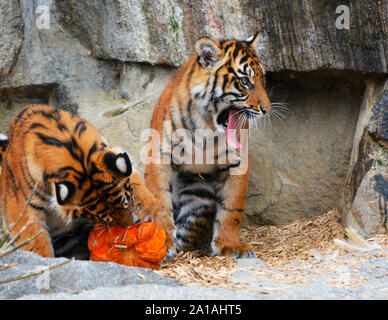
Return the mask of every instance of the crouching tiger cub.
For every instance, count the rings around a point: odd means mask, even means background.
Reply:
[[[2,134],[0,141],[0,161],[1,165],[0,184],[0,214],[7,219],[9,225],[16,221],[26,205],[25,213],[12,233],[17,234],[24,225],[29,224],[19,239],[20,243],[42,230],[44,231],[23,249],[33,251],[45,257],[59,256],[77,244],[76,239],[71,237],[72,233],[81,232],[85,248],[89,230],[93,222],[126,226],[138,221],[137,213],[143,217],[152,213],[156,206],[155,199],[142,182],[138,174],[132,172],[131,162],[127,153],[118,151],[108,146],[107,142],[92,125],[70,112],[43,105],[32,105],[24,107],[13,119],[8,130],[8,139]],[[56,246],[61,253],[54,250]],[[27,201],[31,194],[31,201]]]
[[[242,128],[247,129],[250,122],[258,120],[270,112],[271,104],[265,90],[263,80],[263,70],[257,55],[258,33],[248,41],[216,41],[209,38],[201,38],[195,45],[196,53],[187,60],[177,71],[165,88],[154,110],[151,126],[159,135],[161,142],[151,137],[149,141],[149,159],[156,158],[146,165],[146,185],[160,202],[162,208],[154,219],[168,232],[168,255],[173,255],[176,251],[203,249],[214,255],[225,255],[237,257],[253,257],[254,253],[247,244],[241,244],[239,234],[248,182],[249,172],[248,160],[242,156],[242,146],[245,142]],[[214,161],[198,161],[194,156],[199,150],[206,156],[213,147]],[[231,169],[241,165],[246,167],[245,171],[239,174],[231,174]],[[217,158],[236,150],[234,158],[230,157],[223,163]],[[208,142],[207,138],[212,132],[216,133],[218,141]],[[228,148],[222,149],[222,144]],[[160,153],[155,157],[154,152]],[[170,158],[170,162],[163,160]],[[186,154],[182,159],[181,154]]]

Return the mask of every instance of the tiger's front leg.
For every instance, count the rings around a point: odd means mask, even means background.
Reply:
[[[159,210],[159,205],[155,197],[147,187],[138,174],[134,172],[130,177],[130,182],[132,186],[133,192],[133,212],[132,214],[134,223],[136,223],[144,221],[153,220],[155,215]]]
[[[152,220],[162,227],[166,231],[167,237],[167,257],[171,257],[176,254],[175,241],[175,235],[176,231],[172,215],[172,203],[169,182],[169,170],[171,170],[170,165],[156,164],[148,164],[145,171],[146,177],[145,179],[146,185],[155,197],[158,203],[157,212],[154,213]]]
[[[246,194],[248,185],[249,168],[246,173],[242,175],[233,175],[229,176],[221,193],[221,197],[223,201],[218,208],[214,223],[213,234],[213,238],[211,243],[212,255],[219,255],[230,256],[236,258],[253,258],[257,256],[248,244],[242,244],[240,241],[240,224],[242,219]]]

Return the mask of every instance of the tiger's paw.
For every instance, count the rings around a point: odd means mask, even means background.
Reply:
[[[165,257],[162,261],[164,261],[168,260],[173,257],[177,254],[177,250],[176,252],[175,248],[171,248],[173,249],[167,249],[167,253]]]
[[[223,247],[212,245],[212,255],[215,256],[228,256],[236,259],[245,258],[257,258],[256,254],[255,253],[252,249],[250,245],[246,244],[239,244],[241,245],[233,246],[221,246]]]
[[[150,214],[147,214],[147,212],[142,212],[142,214],[132,213],[133,223],[137,224],[150,221],[151,219],[151,218]]]
[[[175,229],[172,236],[167,235],[167,254],[163,261],[169,259],[173,257],[177,254],[177,248],[174,240],[175,238]]]

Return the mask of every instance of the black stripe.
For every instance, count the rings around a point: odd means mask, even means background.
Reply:
[[[105,205],[104,208],[96,212],[95,215],[100,215],[107,212],[108,210],[108,209]],[[103,215],[99,218],[101,219],[104,218],[107,214]]]
[[[9,128],[8,137],[9,135],[10,143],[13,139],[13,135],[14,131],[16,128],[19,121],[22,120],[23,115],[28,111],[30,110],[30,106],[27,106],[21,110],[16,116],[16,118],[14,122],[13,121],[13,126]]]
[[[50,137],[40,133],[36,133],[36,134],[41,140],[41,141],[47,145],[49,145],[57,147],[65,147],[65,143],[53,137]]]
[[[186,85],[187,88],[186,88],[189,93],[190,91],[190,87],[191,79],[195,69],[196,65],[196,63],[193,63],[188,74]]]
[[[41,206],[39,206],[31,202],[30,201],[29,206],[36,210],[42,211],[45,212],[45,208]]]
[[[122,202],[122,198],[121,197],[117,197],[113,202],[110,203],[113,205],[117,205],[121,203]]]
[[[238,75],[235,71],[230,65],[228,68],[228,73],[232,73],[233,74],[238,78]]]
[[[211,95],[213,99],[214,102],[214,96],[217,83],[218,79],[218,73],[221,68],[221,67],[216,71],[215,75],[212,88],[211,93],[212,93]],[[216,114],[218,111],[215,103],[214,104]]]
[[[233,43],[230,43],[226,45],[224,49],[225,51],[226,53],[228,49],[233,46]]]
[[[240,48],[236,46],[236,48],[234,52],[233,53],[233,57],[235,61],[236,59],[238,54],[241,49],[242,48]]]
[[[247,61],[249,57],[250,56],[246,55],[242,57],[240,61],[240,64],[242,64],[246,61]]]
[[[245,64],[243,68],[243,69],[246,74],[247,70],[248,64]]]
[[[97,145],[95,141],[94,143],[88,152],[88,153],[86,161],[87,164],[90,163],[90,159],[93,153],[95,153],[97,150]]]
[[[225,90],[225,89],[229,79],[228,74],[225,74],[223,77],[222,91],[224,94]]]
[[[177,233],[176,236],[177,239],[182,240],[182,242],[190,242],[186,235],[183,235],[179,233]]]
[[[10,167],[9,166],[7,159],[4,160],[4,161],[6,169],[11,179],[12,183],[11,182],[11,187],[15,195],[17,201],[18,199],[19,201],[18,197],[16,185],[16,182],[15,177]]]
[[[210,191],[209,191],[205,189],[184,189],[180,194],[181,196],[186,195],[191,195],[196,196],[202,198],[206,198],[210,199],[215,200],[217,199],[216,195]]]
[[[36,182],[34,178],[32,176],[32,174],[31,174],[27,165],[24,166],[24,167],[26,171],[28,177],[33,183],[32,189],[33,187],[34,186]],[[46,196],[50,196],[51,194],[52,193],[48,191],[42,187],[41,187],[38,183],[37,188],[40,192],[43,192]],[[22,173],[25,174],[25,172]]]
[[[244,212],[244,209],[238,208],[234,208],[230,209],[232,208],[227,208],[224,206],[222,206],[222,209],[229,212],[237,212],[235,211],[240,212]]]
[[[36,128],[38,128],[49,129],[46,126],[40,123],[33,123],[29,128],[28,130],[24,132],[24,137],[27,134],[32,130]]]
[[[204,93],[203,91],[201,97],[202,98],[204,98],[207,93],[208,87],[209,87],[210,77],[208,77],[205,87]]]
[[[83,203],[84,201],[88,196],[92,194],[92,193],[95,189],[93,185],[91,185],[89,189],[85,192],[81,200]],[[91,198],[93,199],[89,199],[87,203],[89,203],[93,202],[96,198]]]
[[[72,171],[77,174],[81,176],[86,175],[83,172],[79,171],[73,167],[71,166],[64,166],[66,167],[62,167],[57,170],[57,172],[58,174],[63,173],[67,171]]]
[[[172,128],[172,133],[174,133],[177,129],[176,124],[173,118],[172,107],[171,105],[170,108],[170,112],[169,110],[170,115],[170,119]]]
[[[225,167],[215,169],[219,172],[226,171],[230,169],[231,168],[232,168],[236,167],[240,165],[240,161],[239,161],[235,163]]]
[[[59,173],[56,172],[52,173],[48,173],[45,171],[44,170],[42,177],[43,177],[43,181],[46,183],[50,180],[54,178],[67,178],[68,176],[68,174],[66,174],[62,177]]]
[[[93,161],[90,165],[91,169],[90,167],[90,176],[92,176],[99,173],[103,173],[103,171],[97,168],[96,164]]]
[[[37,189],[35,189],[34,194],[34,196],[36,196],[41,200],[47,202],[49,201],[49,199],[45,197],[41,194],[39,193]]]
[[[26,170],[27,166],[21,166],[21,169],[24,180],[27,184],[27,185],[30,189],[34,189],[33,188],[36,182],[35,181],[31,176],[28,176],[28,172],[26,172]]]
[[[243,89],[240,84],[240,81],[236,79],[234,79],[234,87],[239,91],[243,91]]]
[[[94,181],[93,179],[93,183],[94,185],[96,190],[98,190],[110,184],[109,182],[105,182],[105,181],[99,179],[95,179]]]
[[[76,133],[78,130],[78,136],[81,137],[82,133],[87,130],[86,122],[83,120],[82,120],[78,122],[75,127],[73,132]]]
[[[184,114],[183,110],[181,106],[181,102],[178,102],[179,106],[178,105],[179,110],[180,120],[183,128],[187,130],[191,130],[190,129],[187,123],[186,122],[186,118]]]
[[[179,213],[175,222],[177,224],[185,224],[189,222],[185,221],[190,217],[203,218],[209,218],[209,216],[214,216],[216,212],[216,208],[208,205],[202,205],[195,207],[186,212],[186,213],[182,214],[182,212]]]
[[[245,96],[239,93],[231,92],[226,92],[228,93],[224,93],[220,98],[223,98],[229,95],[231,95],[235,97],[240,98],[244,97]]]
[[[196,127],[196,125],[193,118],[192,111],[192,99],[190,99],[187,106],[187,110],[190,123],[193,131],[195,131]]]
[[[238,69],[238,72],[242,74],[243,75],[249,76],[248,75],[245,71],[244,71],[240,69]]]

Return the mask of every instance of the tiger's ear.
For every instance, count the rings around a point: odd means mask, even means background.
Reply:
[[[63,205],[67,203],[73,196],[75,192],[75,186],[70,182],[66,181],[63,181],[59,182],[55,182],[55,187],[56,197],[58,204]]]
[[[5,153],[7,147],[9,143],[8,137],[0,133],[0,164],[2,159],[3,153]]]
[[[3,134],[0,133],[0,151],[5,151],[5,150],[7,147],[9,143],[9,140],[7,136]]]
[[[221,50],[218,46],[216,42],[209,38],[205,37],[200,39],[196,42],[195,49],[197,53],[199,62],[202,67],[208,70],[211,70],[217,66],[217,64],[220,60]]]
[[[255,34],[246,40],[246,41],[250,47],[254,49],[257,54],[258,56],[260,51],[261,50],[266,49],[263,47],[262,38],[260,35],[260,32],[256,32]]]
[[[117,175],[126,177],[131,175],[132,171],[132,167],[131,162],[127,153],[123,152],[125,153],[116,154],[112,152],[108,152],[105,156],[104,158],[104,162],[108,169]]]

